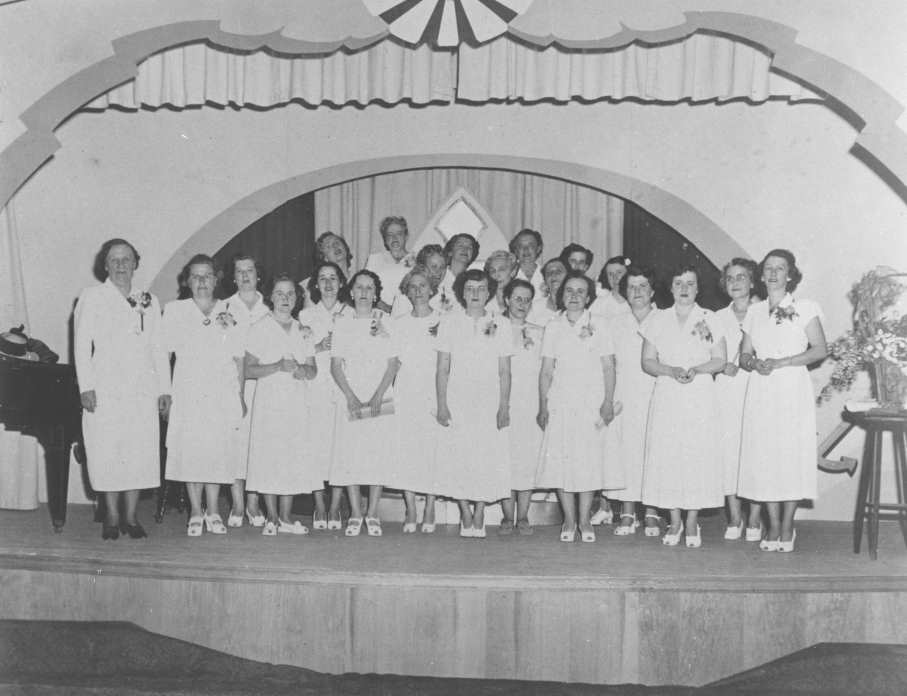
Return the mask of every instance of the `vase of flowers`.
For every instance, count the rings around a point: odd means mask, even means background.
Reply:
[[[869,371],[875,399],[880,408],[889,411],[898,411],[903,409],[907,400],[907,314],[899,314],[897,304],[905,288],[906,274],[881,266],[866,273],[853,287],[848,296],[853,306],[853,328],[829,345],[829,356],[835,365],[828,382],[820,393],[819,400],[828,400],[834,391],[846,391],[852,386],[859,372],[865,368]]]

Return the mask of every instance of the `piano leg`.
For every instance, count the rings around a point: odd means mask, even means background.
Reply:
[[[44,425],[37,428],[40,441],[45,450],[45,458],[47,479],[48,499],[54,531],[60,534],[65,523],[68,492],[69,471],[70,467],[69,452],[72,441],[71,436],[63,425]]]

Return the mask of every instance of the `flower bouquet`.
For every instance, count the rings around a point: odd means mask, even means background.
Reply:
[[[907,396],[907,315],[898,315],[896,305],[905,287],[903,280],[907,275],[881,266],[868,272],[853,287],[848,296],[853,306],[853,328],[829,345],[829,356],[835,365],[828,382],[819,394],[818,401],[828,400],[834,391],[845,391],[851,388],[860,370],[868,369],[872,378],[875,398],[880,408],[891,411],[903,410]]]
[[[127,303],[138,313],[140,320],[140,329],[138,333],[144,332],[144,317],[146,310],[151,306],[151,296],[148,292],[137,290],[130,293],[127,297]]]

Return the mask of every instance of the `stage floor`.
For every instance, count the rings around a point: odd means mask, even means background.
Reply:
[[[461,539],[455,525],[440,525],[434,535],[403,535],[401,523],[385,523],[382,538],[368,537],[364,525],[360,537],[346,538],[342,531],[314,531],[306,537],[287,535],[263,537],[259,530],[245,526],[220,536],[205,533],[201,538],[188,538],[185,533],[186,515],[170,510],[160,525],[152,520],[152,500],[142,500],[138,514],[149,534],[149,539],[103,541],[90,506],[70,506],[64,532],[54,534],[46,507],[33,511],[0,511],[0,567],[9,568],[211,580],[295,582],[378,583],[430,586],[461,585],[508,588],[541,587],[598,589],[783,590],[841,591],[907,590],[907,547],[896,522],[881,521],[878,561],[869,560],[864,537],[861,555],[853,554],[851,523],[809,521],[799,522],[796,551],[790,554],[761,552],[755,543],[724,541],[724,518],[717,514],[702,517],[703,548],[663,547],[660,538],[646,538],[640,529],[634,536],[614,537],[611,526],[598,527],[596,543],[563,543],[558,540],[559,526],[536,526],[534,536],[497,536],[497,527],[489,526],[487,539]]]
[[[896,522],[881,523],[878,561],[852,552],[851,524],[809,521],[798,524],[797,550],[792,554],[762,553],[754,543],[723,541],[724,517],[715,513],[702,519],[703,548],[664,547],[659,538],[613,536],[611,527],[600,527],[596,543],[561,543],[558,525],[539,526],[532,537],[501,537],[489,526],[487,539],[460,539],[456,525],[441,526],[434,535],[403,535],[400,523],[386,523],[383,537],[346,538],[342,532],[314,532],[308,536],[265,537],[247,526],[220,536],[186,537],[185,516],[171,511],[159,526],[152,519],[152,500],[141,501],[139,516],[151,535],[147,540],[102,541],[91,506],[71,506],[63,534],[53,533],[48,510],[0,513],[0,619],[129,620],[147,629],[245,658],[339,674],[348,672],[574,682],[702,685],[822,642],[907,643],[907,549]]]

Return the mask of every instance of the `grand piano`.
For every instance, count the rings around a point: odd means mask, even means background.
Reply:
[[[0,420],[7,428],[36,436],[45,450],[49,507],[55,532],[61,532],[65,523],[69,473],[69,455],[72,444],[81,441],[81,409],[80,398],[73,366],[29,361],[0,354]]]

